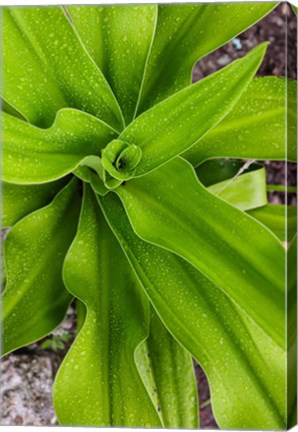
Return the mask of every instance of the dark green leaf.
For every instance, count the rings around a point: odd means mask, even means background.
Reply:
[[[76,181],[72,181],[58,194],[51,204],[29,215],[16,224],[9,233],[5,242],[4,255],[7,279],[7,283],[2,296],[3,308],[2,317],[3,343],[2,350],[4,354],[33,342],[43,337],[52,331],[62,320],[70,303],[71,297],[64,287],[61,273],[65,255],[75,233],[79,211],[79,199]]]
[[[57,193],[65,184],[67,179],[63,179],[56,182],[40,185],[35,185],[25,186],[8,183],[2,183],[2,227],[6,227],[13,226],[15,223],[28,214],[48,204]]]

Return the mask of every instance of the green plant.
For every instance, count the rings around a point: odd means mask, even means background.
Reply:
[[[45,340],[41,345],[41,349],[50,349],[56,352],[60,350],[64,350],[65,348],[65,343],[66,343],[71,339],[71,335],[67,333],[57,334],[52,335],[52,337]]]
[[[73,297],[78,298],[80,320],[83,324],[57,375],[54,388],[54,404],[61,424],[198,428],[198,401],[191,356],[205,369],[210,384],[213,410],[218,424],[224,428],[283,429],[295,408],[295,385],[288,387],[289,400],[286,405],[286,350],[292,347],[294,340],[285,341],[285,270],[286,252],[281,243],[295,234],[295,213],[290,207],[289,233],[284,227],[287,208],[267,204],[264,166],[223,158],[295,160],[295,84],[280,78],[253,79],[266,51],[266,43],[257,47],[244,57],[198,83],[190,85],[192,67],[196,61],[234,37],[273,9],[277,3],[233,4],[215,4],[82,7],[3,8],[3,104],[2,125],[3,153],[3,226],[13,226],[6,239],[4,249],[6,284],[3,294],[3,355],[39,339],[51,332],[62,320]],[[288,317],[293,326],[294,304],[291,300]],[[289,258],[294,260],[294,240]],[[292,282],[288,296],[295,296]],[[287,148],[285,141],[286,126],[289,139]]]

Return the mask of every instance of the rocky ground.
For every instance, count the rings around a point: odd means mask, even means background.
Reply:
[[[51,395],[53,381],[58,368],[75,335],[75,310],[71,308],[66,319],[54,333],[54,335],[41,342],[19,350],[3,359],[1,363],[1,378],[0,387],[1,409],[1,425],[56,425],[57,421],[53,408]],[[296,35],[296,21],[289,4],[283,3],[272,13],[256,25],[222,48],[207,56],[194,70],[194,80],[198,80],[224,66],[242,55],[256,45],[264,40],[269,40],[271,43],[264,63],[259,71],[260,75],[273,75],[285,76],[285,54],[284,50],[285,32],[285,23],[288,22],[288,44],[290,52],[294,52]],[[207,380],[202,370],[196,365],[196,373],[202,406],[200,410],[201,428],[212,429],[217,427],[209,400],[210,396]],[[275,162],[268,165],[268,178],[271,183],[283,183],[285,174],[284,164]],[[289,65],[287,73],[290,78],[296,78],[296,58],[292,55],[288,56]],[[296,166],[289,164],[290,184],[296,184]],[[280,195],[272,194],[271,198],[273,202],[283,200]],[[297,201],[294,195],[290,197],[292,205]],[[66,334],[71,334],[71,338],[67,340]]]

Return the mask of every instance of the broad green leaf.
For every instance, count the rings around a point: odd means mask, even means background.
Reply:
[[[59,422],[66,425],[152,427],[161,427],[160,420],[140,377],[134,359],[135,349],[149,335],[149,303],[140,289],[137,281],[130,268],[122,251],[105,221],[91,189],[87,187],[85,191],[78,232],[65,260],[63,275],[66,286],[71,293],[86,305],[87,312],[85,322],[76,340],[67,355],[57,375],[54,388],[54,403]]]
[[[109,83],[118,101],[128,125],[134,117],[148,55],[153,39],[157,16],[157,5],[106,5],[102,6],[71,6],[67,8],[75,28],[89,53],[101,70]]]
[[[285,315],[284,270],[285,252],[281,244],[268,230],[241,211],[213,195],[198,182],[194,171],[189,163],[180,158],[175,159],[146,176],[131,180],[116,190],[124,205],[133,227],[138,235],[145,240],[170,250],[180,255],[191,263],[236,303],[274,339],[280,346],[284,347]]]
[[[66,252],[75,234],[79,212],[79,198],[76,181],[72,181],[61,191],[49,205],[29,215],[16,224],[8,234],[4,247],[4,255],[7,283],[2,296],[2,353],[4,354],[33,342],[43,337],[53,330],[61,321],[65,314],[71,298],[69,294],[64,287],[62,279],[62,266]]]
[[[242,210],[248,210],[263,206],[267,204],[266,177],[266,173],[264,167],[261,165],[254,164],[253,170],[246,172],[245,168],[246,164],[243,162],[234,165],[239,167],[238,171],[230,178],[213,184],[208,187],[209,191],[233,205]],[[210,169],[214,168],[218,165],[211,162],[214,161],[207,161],[206,163]],[[200,173],[198,176],[201,181]]]
[[[203,80],[182,90],[141,115],[123,131],[119,139],[133,145],[139,146],[142,151],[142,158],[135,171],[135,176],[141,176],[163,164],[193,145],[211,128],[227,114],[239,98],[254,75],[264,55],[267,44],[261,44],[242,59],[234,62],[229,66],[217,72]]]
[[[171,5],[158,5],[158,17],[156,33],[146,72],[139,110],[140,113],[186,86],[190,84],[192,71],[195,62],[207,54],[224,44],[249,27],[271,11],[278,3],[239,3]]]
[[[2,183],[2,227],[7,227],[12,226],[22,218],[32,212],[48,204],[57,193],[65,184],[67,179],[63,179],[58,181],[46,184],[25,186],[8,183]]]
[[[136,353],[136,362],[146,386],[148,392],[156,405],[165,428],[172,428],[197,429],[199,426],[198,414],[197,385],[194,373],[194,369],[191,357],[167,330],[153,309],[151,309],[151,317],[150,334],[147,340],[140,345]]]
[[[98,119],[83,112],[71,109],[64,109],[59,112],[53,125],[48,129],[40,129],[21,120],[4,113],[2,117],[3,161],[3,169],[2,176],[4,181],[21,184],[43,183],[57,179],[64,176],[74,170],[83,160],[87,155],[100,155],[102,149],[117,135],[115,131]]]
[[[295,105],[296,97],[296,82],[275,77],[255,78],[229,114],[216,126],[210,131],[194,146],[182,155],[196,167],[203,161],[210,158],[220,158],[224,157],[235,158],[282,160],[296,160],[296,142],[295,138],[296,132],[296,109]],[[286,87],[287,85],[288,120],[286,124]],[[288,151],[286,144],[286,129],[288,134]]]
[[[297,215],[296,217],[297,209],[295,206],[289,206],[268,204],[263,207],[250,210],[248,213],[271,230],[281,241],[287,241],[292,239],[295,234],[297,230]]]
[[[141,240],[132,229],[122,205],[113,193],[98,199],[106,217],[144,288],[162,320],[172,334],[193,356],[205,370],[211,387],[212,408],[220,428],[247,429],[283,429],[285,424],[285,353],[238,308],[209,280],[183,259],[163,249]]]
[[[4,8],[2,12],[3,38],[3,48],[2,95],[7,102],[12,105],[32,123],[41,127],[49,127],[53,122],[57,111],[64,107],[76,108],[87,112],[107,122],[117,129],[122,130],[122,119],[119,107],[112,92],[103,75],[85,50],[67,18],[61,6],[57,7],[16,7]]]

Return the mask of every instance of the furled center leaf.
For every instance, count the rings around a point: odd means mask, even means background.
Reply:
[[[132,177],[134,173],[135,169],[140,161],[142,154],[141,149],[137,146],[133,144],[128,143],[118,139],[111,142],[108,145],[102,152],[102,162],[103,166],[110,175],[115,178],[121,180],[126,180]]]
[[[229,66],[194,85],[189,86],[141,115],[123,131],[119,138],[124,141],[137,145],[142,151],[142,158],[135,171],[135,176],[141,176],[163,164],[193,145],[210,129],[226,115],[237,101],[253,77],[260,64],[265,52],[267,44],[262,44],[253,50],[243,58],[234,62]]]

